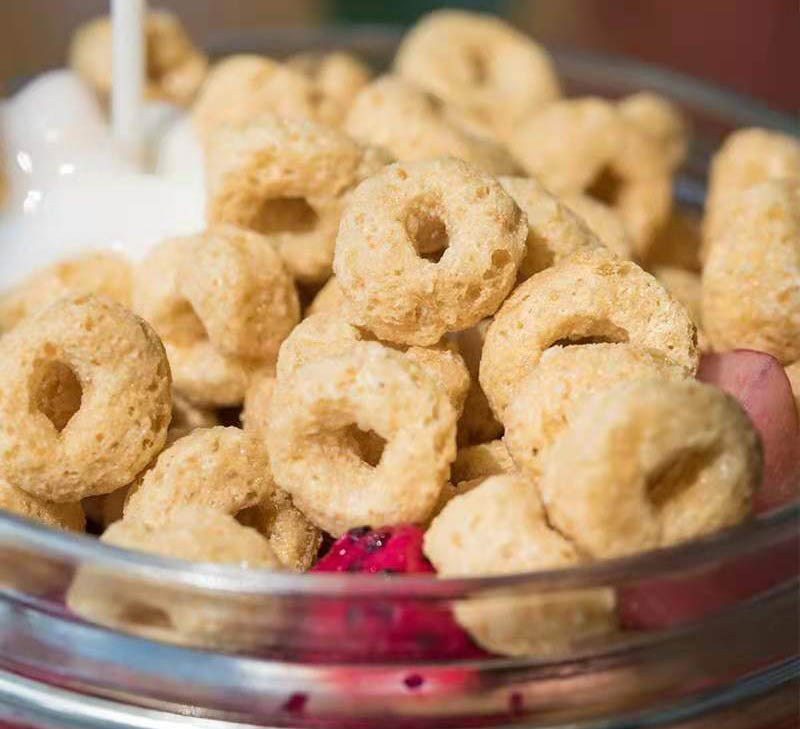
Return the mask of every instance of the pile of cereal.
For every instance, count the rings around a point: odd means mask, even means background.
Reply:
[[[780,432],[795,463],[782,470],[774,465],[775,435],[710,377],[696,378],[702,353],[757,349],[784,365],[796,389],[800,376],[800,142],[764,129],[732,133],[713,160],[702,229],[672,204],[672,178],[687,154],[688,129],[679,111],[663,98],[644,92],[624,99],[564,98],[548,53],[497,18],[445,10],[423,18],[401,44],[391,72],[374,80],[363,62],[343,52],[278,61],[254,55],[229,57],[209,67],[170,16],[154,14],[148,26],[150,93],[187,102],[207,163],[207,230],[161,242],[136,266],[109,252],[93,252],[39,272],[0,299],[0,488],[3,508],[51,526],[83,532],[86,520],[105,543],[191,560],[300,571],[314,568],[327,535],[368,549],[371,557],[340,564],[332,551],[319,569],[381,572],[380,531],[420,534],[413,556],[393,548],[391,572],[433,571],[445,577],[503,574],[576,565],[676,544],[740,523],[751,515],[757,494],[773,486],[761,473],[779,471],[792,499],[797,487],[797,415],[790,397],[795,432]],[[563,595],[456,607],[456,619],[484,649],[507,654],[557,652],[567,642],[615,629],[615,594],[600,588]],[[110,28],[100,20],[77,34],[72,63],[101,93],[107,93]],[[73,609],[102,621],[97,603],[73,591]]]

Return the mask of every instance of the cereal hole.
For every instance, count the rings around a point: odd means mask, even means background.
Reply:
[[[171,319],[174,332],[171,336],[174,342],[179,345],[187,345],[199,341],[204,340],[208,338],[207,332],[203,323],[191,304],[188,300],[183,299],[176,303],[171,313],[170,319]]]
[[[610,167],[604,167],[598,174],[586,190],[586,194],[598,201],[613,207],[618,204],[623,185],[622,179]]]
[[[405,229],[418,254],[423,258],[436,264],[443,255],[449,244],[449,236],[446,224],[439,208],[435,201],[423,200],[415,200],[407,207],[405,217]]]
[[[308,202],[303,197],[282,197],[265,200],[260,206],[249,227],[263,234],[286,233],[301,233],[313,230],[318,221],[318,215]]]
[[[655,509],[660,511],[668,502],[693,485],[699,477],[701,471],[714,456],[708,452],[689,449],[677,453],[667,460],[654,472],[649,476],[646,486],[646,491],[648,498]]]
[[[39,411],[49,419],[55,429],[60,433],[80,408],[83,394],[82,386],[74,372],[67,364],[58,360],[37,360],[34,365],[29,387],[30,407],[32,411]]]
[[[484,50],[479,48],[471,48],[466,51],[465,57],[470,81],[476,85],[483,85],[487,83],[490,77],[489,62]]]
[[[372,467],[376,467],[379,463],[386,445],[386,440],[378,434],[371,430],[365,431],[354,424],[346,428],[347,434],[351,437],[355,444],[356,453],[362,461]]]
[[[559,346],[564,347],[597,344],[621,344],[629,342],[629,336],[626,330],[605,319],[600,319],[574,327],[573,333],[552,342],[549,347]]]

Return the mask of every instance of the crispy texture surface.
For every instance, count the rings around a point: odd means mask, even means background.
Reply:
[[[754,491],[760,486],[762,463],[759,435],[737,401],[716,388],[691,380],[677,382],[660,379],[632,381],[613,386],[588,398],[542,459],[539,486],[551,523],[587,554],[595,558],[615,557],[675,544],[737,524],[750,516]]]
[[[367,328],[381,339],[401,344],[432,345],[446,333],[467,328],[495,312],[514,284],[525,247],[528,230],[525,215],[496,181],[458,159],[442,159],[423,162],[392,165],[359,185],[340,223],[333,269],[346,300],[346,313],[350,322]],[[433,262],[421,256],[442,251],[440,260]]]

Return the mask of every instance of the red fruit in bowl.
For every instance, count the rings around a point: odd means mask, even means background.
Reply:
[[[769,510],[800,496],[800,424],[791,385],[783,367],[776,359],[766,353],[749,350],[736,350],[726,353],[706,355],[702,358],[698,372],[698,379],[716,385],[736,398],[745,410],[759,432],[764,449],[764,479],[754,503],[756,512]]]
[[[315,572],[341,572],[381,574],[408,574],[435,573],[434,569],[422,552],[423,531],[417,527],[410,525],[401,525],[374,530],[364,527],[353,529],[337,540],[328,551],[310,571]]]
[[[396,598],[360,598],[356,595],[318,599],[309,619],[314,623],[307,628],[313,632],[315,645],[308,658],[315,660],[448,660],[486,656],[456,622],[447,607],[430,601]],[[373,574],[378,579],[393,575],[432,574],[436,571],[422,553],[423,531],[411,524],[377,529],[361,528],[352,530],[337,540],[311,571],[316,573],[335,572]]]

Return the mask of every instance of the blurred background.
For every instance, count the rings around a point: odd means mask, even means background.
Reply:
[[[630,56],[706,79],[759,98],[775,108],[790,111],[800,111],[800,2],[796,0],[472,0],[450,3],[413,0],[378,2],[371,0],[161,0],[150,4],[178,12],[198,43],[210,48],[224,49],[236,35],[236,29],[246,29],[250,38],[260,28],[283,28],[329,24],[366,23],[408,25],[421,13],[442,6],[478,9],[502,14],[543,42],[555,46],[583,48]],[[106,0],[1,0],[0,5],[0,83],[7,85],[10,80],[63,64],[70,34],[80,22],[107,10]]]

